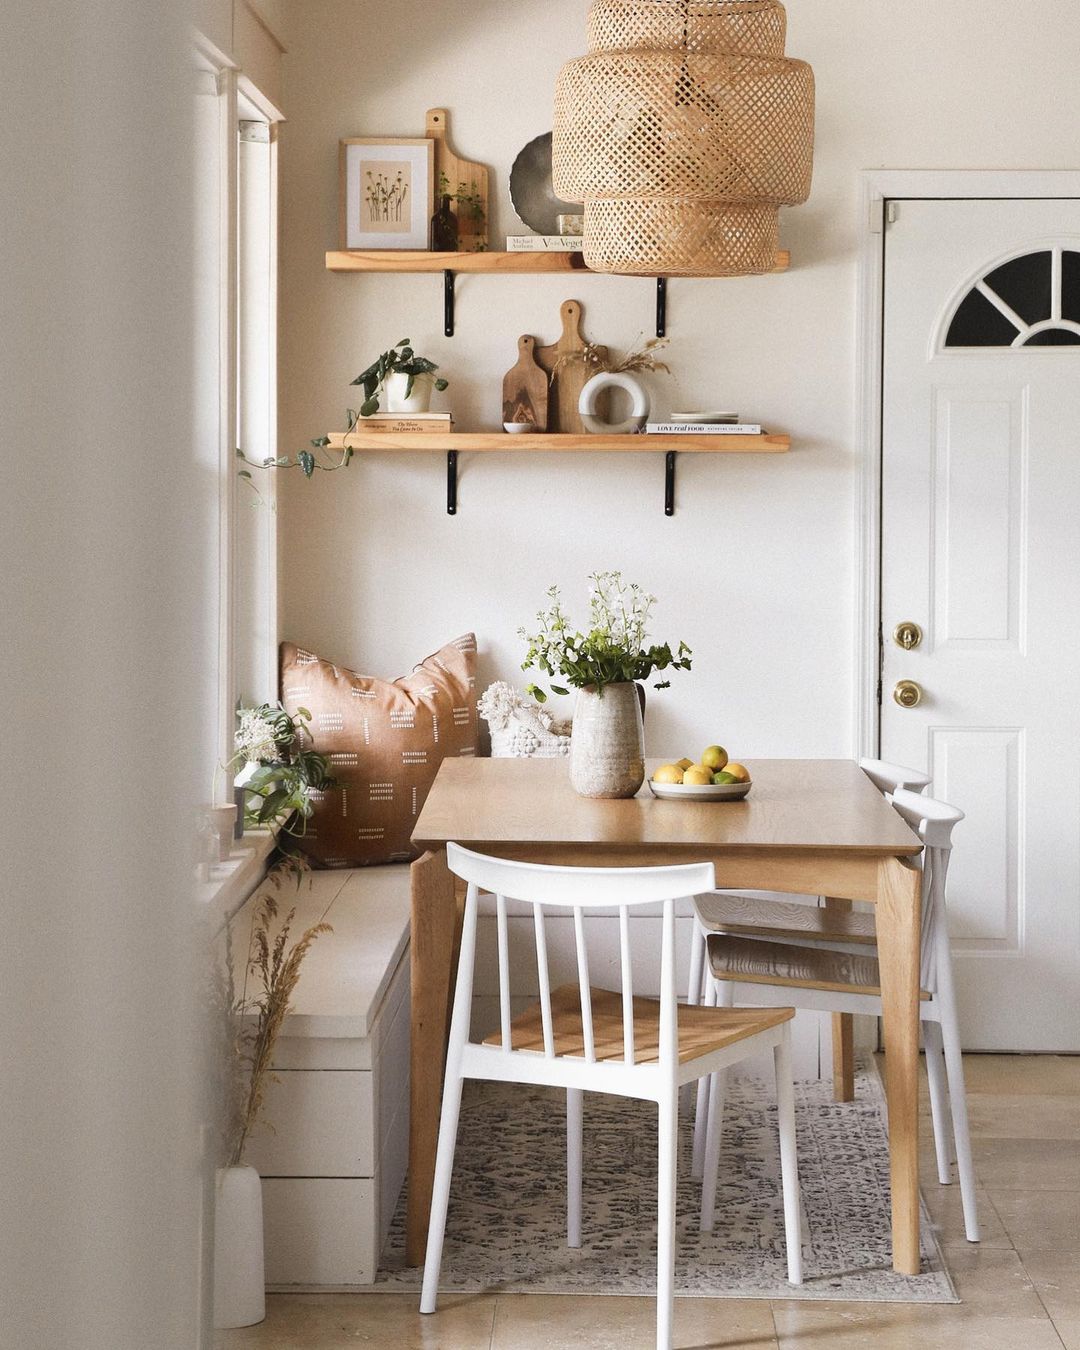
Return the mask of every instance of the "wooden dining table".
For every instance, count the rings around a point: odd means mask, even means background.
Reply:
[[[566,759],[453,758],[443,761],[411,837],[423,854],[412,864],[411,1029],[411,1101],[407,1214],[407,1257],[411,1265],[423,1260],[432,1190],[444,1062],[461,915],[461,895],[447,866],[445,845],[452,840],[481,852],[521,861],[580,866],[635,866],[712,861],[718,888],[764,890],[825,897],[839,904],[857,901],[875,904],[885,1049],[891,1173],[893,1265],[898,1272],[915,1275],[920,1269],[918,1171],[918,1075],[920,971],[920,871],[912,862],[923,845],[851,759],[747,760],[754,784],[746,800],[731,802],[654,800],[646,784],[634,799],[588,800],[572,791]]]

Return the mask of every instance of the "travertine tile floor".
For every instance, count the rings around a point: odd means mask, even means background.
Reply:
[[[936,1186],[924,1084],[922,1160],[925,1196],[947,1250],[947,1259],[963,1303],[959,1306],[677,1299],[674,1343],[683,1350],[1022,1350],[1080,1350],[1080,1057],[968,1056],[966,1066],[983,1236],[978,1248],[965,1242],[957,1188]],[[654,1303],[645,1298],[492,1295],[444,1297],[437,1315],[421,1319],[412,1295],[271,1296],[262,1326],[218,1335],[217,1350],[339,1350],[360,1346],[394,1350],[647,1350],[653,1345]]]

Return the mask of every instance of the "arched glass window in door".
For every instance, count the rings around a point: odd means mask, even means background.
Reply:
[[[1054,246],[1020,254],[993,268],[969,290],[956,307],[948,327],[944,345],[946,349],[1067,346],[1080,346],[1080,251]]]

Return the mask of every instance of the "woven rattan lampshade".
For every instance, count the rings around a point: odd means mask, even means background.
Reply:
[[[813,149],[814,83],[809,65],[785,57],[786,12],[779,0],[595,0],[588,17],[589,54],[565,65],[556,84],[553,153],[553,185],[561,198],[585,202],[584,249],[586,265],[598,271],[658,275],[741,275],[771,270],[778,243],[778,207],[805,202],[810,190]]]

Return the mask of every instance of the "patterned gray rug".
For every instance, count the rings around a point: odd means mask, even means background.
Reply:
[[[731,1081],[724,1126],[715,1228],[711,1234],[699,1233],[697,1218],[701,1186],[690,1179],[691,1122],[681,1120],[675,1293],[682,1296],[957,1303],[956,1294],[924,1210],[921,1229],[922,1273],[914,1278],[891,1270],[888,1192],[889,1171],[883,1093],[874,1069],[859,1070],[855,1103],[835,1104],[829,1082],[796,1083],[799,1160],[804,1210],[804,1285],[795,1289],[786,1282],[779,1161],[771,1085],[747,1077]],[[558,1091],[511,1085],[468,1083],[463,1102],[440,1287],[445,1291],[586,1294],[653,1294],[655,1286],[656,1112],[649,1104],[590,1094],[585,1097],[583,1248],[572,1252],[565,1244],[565,1163],[564,1096]],[[387,1292],[417,1289],[422,1271],[403,1266],[404,1208],[398,1207],[375,1288]]]

